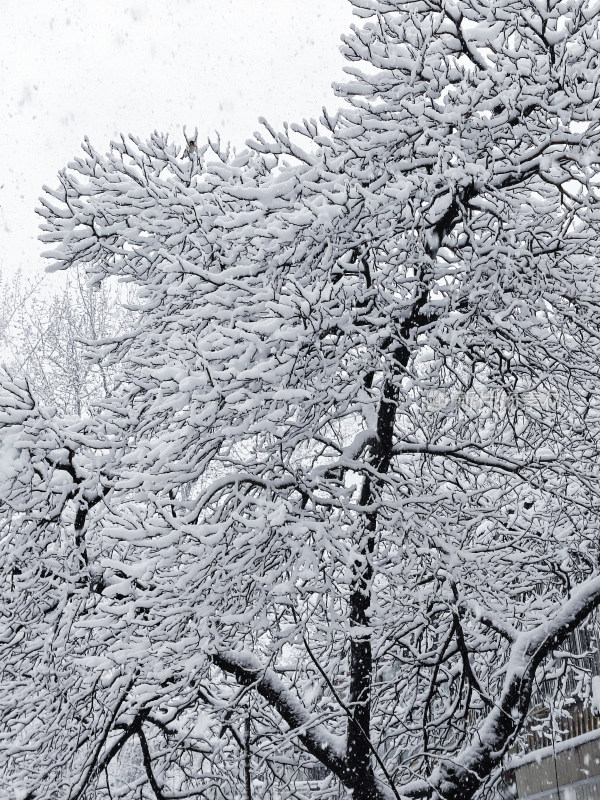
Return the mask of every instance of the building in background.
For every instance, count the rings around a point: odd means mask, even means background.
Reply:
[[[540,688],[536,705],[531,717],[527,734],[529,753],[513,759],[505,773],[501,794],[504,799],[533,800],[600,800],[600,655],[598,650],[600,620],[596,618],[591,623],[572,634],[562,651],[577,654],[572,660],[568,678],[565,684],[565,691],[569,699],[556,695],[556,681],[550,677]],[[592,702],[580,698],[581,677],[587,674],[591,678]],[[543,721],[556,715],[556,709],[560,709],[560,719],[552,735]]]

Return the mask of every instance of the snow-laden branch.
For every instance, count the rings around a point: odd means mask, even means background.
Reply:
[[[0,625],[0,753],[10,761],[1,778],[58,795],[123,740],[121,718],[106,732],[103,709],[114,708],[114,676],[138,674],[141,707],[170,726],[144,725],[142,755],[151,789],[179,783],[175,796],[228,782],[233,797],[239,756],[269,782],[264,791],[275,795],[316,758],[363,800],[390,792],[378,780],[417,796],[468,797],[493,770],[524,724],[536,667],[597,602],[597,578],[569,592],[600,564],[597,523],[600,500],[599,284],[600,242],[597,61],[600,12],[569,4],[459,0],[421,3],[351,0],[363,22],[344,37],[348,79],[336,89],[345,102],[338,115],[277,131],[267,123],[254,148],[237,153],[217,141],[194,148],[163,135],[120,137],[103,153],[87,142],[40,204],[43,235],[58,268],[85,269],[88,285],[127,284],[134,323],[128,331],[89,331],[91,363],[115,376],[87,418],[52,410],[25,380],[0,379]],[[284,677],[246,651],[251,641],[287,668]],[[223,671],[256,690],[245,707]],[[216,704],[207,704],[191,683],[213,681]],[[344,715],[348,736],[341,742],[325,726]],[[66,346],[70,377],[81,375],[77,348]]]
[[[310,753],[342,780],[346,780],[347,768],[345,760],[345,746],[343,738],[332,734],[316,719],[309,713],[295,695],[272,669],[261,664],[257,657],[247,651],[220,651],[210,657],[212,662],[225,672],[233,675],[240,684],[247,686],[252,686],[278,713]]]
[[[409,454],[425,454],[435,456],[443,456],[467,462],[476,466],[493,468],[508,472],[517,473],[525,468],[551,464],[557,461],[557,457],[551,454],[545,453],[528,457],[524,456],[499,456],[485,452],[485,446],[481,445],[476,449],[475,443],[463,442],[450,445],[437,445],[424,442],[399,442],[394,447],[394,455]]]
[[[435,788],[436,796],[448,800],[469,800],[494,768],[500,764],[527,716],[536,671],[542,661],[556,647],[600,604],[600,574],[579,585],[573,592],[568,600],[548,610],[548,619],[531,629],[521,632],[512,646],[510,657],[504,670],[505,676],[501,692],[492,709],[483,722],[473,733],[471,743],[462,753],[451,759],[442,759],[427,782],[417,780],[400,788],[402,794],[412,798],[431,797],[430,791]]]

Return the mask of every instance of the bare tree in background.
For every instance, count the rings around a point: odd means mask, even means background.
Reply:
[[[60,289],[54,290],[41,280],[25,279],[20,273],[11,281],[4,280],[2,301],[0,305],[0,339],[4,364],[11,373],[25,375],[37,400],[47,406],[54,406],[63,414],[85,415],[94,401],[111,393],[115,370],[98,361],[94,353],[94,342],[110,338],[128,329],[132,323],[133,313],[126,310],[128,297],[114,285],[104,285],[93,290],[86,287],[83,274],[79,270],[68,276]]]
[[[338,86],[342,111],[277,131],[268,126],[242,154],[224,151],[219,142],[200,148],[193,162],[164,136],[122,138],[103,156],[89,144],[42,199],[43,239],[52,247],[53,269],[84,268],[91,285],[115,276],[135,288],[140,318],[126,332],[94,345],[97,362],[118,372],[114,391],[82,421],[48,411],[22,380],[3,378],[0,417],[1,634],[0,749],[3,781],[23,798],[339,797],[468,800],[490,786],[526,723],[533,688],[549,659],[572,660],[561,645],[600,603],[599,530],[600,363],[599,13],[587,0],[552,3],[544,0],[351,0],[363,24],[343,38],[350,82]],[[114,768],[123,749],[135,746],[144,771],[123,777]],[[591,677],[572,665],[583,692]]]

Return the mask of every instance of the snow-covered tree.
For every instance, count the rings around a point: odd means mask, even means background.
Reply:
[[[116,287],[104,284],[96,290],[86,289],[81,269],[68,275],[59,289],[53,291],[44,280],[25,280],[20,273],[11,281],[5,281],[0,302],[0,345],[4,366],[11,372],[26,376],[30,387],[39,402],[47,406],[54,406],[63,414],[87,415],[91,402],[112,392],[113,372],[97,361],[89,350],[89,343],[108,338],[134,323],[134,318],[118,303]],[[121,299],[126,307],[127,294],[123,292]]]
[[[115,390],[84,419],[66,418],[37,399],[23,380],[3,378],[0,415],[1,615],[0,763],[4,782],[20,798],[332,797],[469,799],[490,785],[526,723],[532,694],[548,663],[571,660],[562,643],[600,603],[600,419],[599,10],[587,0],[351,0],[363,24],[343,39],[350,81],[338,87],[343,110],[278,131],[268,126],[242,154],[207,145],[191,159],[165,136],[121,139],[103,156],[89,144],[42,199],[43,240],[52,246],[53,269],[84,268],[91,286],[114,276],[133,286],[140,314],[127,333],[97,342],[93,358],[118,372]],[[130,748],[133,766],[119,773],[119,753]],[[579,667],[581,691],[590,680]]]

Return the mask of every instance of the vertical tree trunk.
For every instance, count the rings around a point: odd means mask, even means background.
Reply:
[[[373,675],[373,661],[371,640],[369,631],[373,572],[372,562],[378,519],[377,510],[366,515],[365,526],[358,557],[354,565],[353,585],[350,597],[350,626],[359,630],[354,636],[351,631],[350,654],[350,702],[351,716],[348,722],[347,739],[347,757],[348,769],[353,782],[355,800],[372,800],[378,796],[371,758],[371,686]],[[394,429],[399,391],[399,373],[408,365],[409,349],[402,344],[394,349],[391,375],[384,380],[377,421],[377,442],[373,445],[369,461],[378,474],[385,475],[390,467],[393,448]],[[381,484],[367,476],[364,481],[360,499],[361,506],[370,505],[375,501]]]

